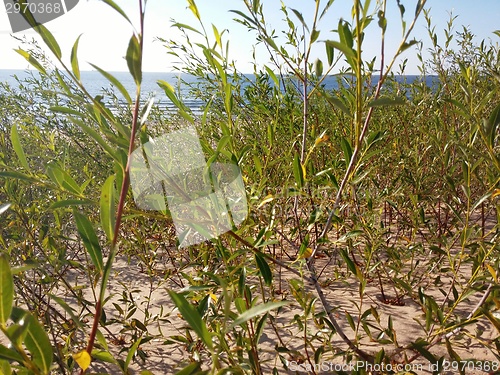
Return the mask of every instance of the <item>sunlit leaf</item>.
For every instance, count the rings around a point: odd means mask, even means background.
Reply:
[[[124,369],[126,373],[127,371],[129,366],[142,340],[142,337],[135,341],[135,342],[128,351],[126,359],[124,363]]]
[[[14,288],[12,275],[10,266],[8,258],[6,254],[1,254],[0,257],[0,325],[4,327],[11,313],[14,295]]]
[[[90,365],[91,361],[91,357],[86,350],[82,350],[82,351],[72,355],[74,360],[75,360],[81,369],[85,371]]]
[[[138,38],[135,34],[130,39],[126,55],[126,59],[129,70],[136,84],[136,85],[140,85],[142,81],[142,53],[140,43]]]
[[[47,46],[56,57],[60,60],[62,57],[62,55],[60,47],[58,43],[50,31],[44,26],[40,24],[36,26],[35,25],[34,29],[42,38]]]
[[[21,49],[15,49],[15,51],[25,58],[29,63],[41,73],[44,75],[48,75],[45,69],[39,62],[39,61],[26,51]]]
[[[11,203],[8,203],[0,205],[0,215],[7,211],[11,205]]]
[[[189,7],[188,7],[192,12],[199,21],[201,18],[199,11],[196,4],[194,0],[188,0]]]
[[[78,55],[78,49],[79,41],[82,35],[80,35],[76,40],[73,46],[71,53],[71,60],[72,70],[77,80],[80,80],[80,71],[78,59],[77,53]]]
[[[113,176],[108,177],[101,190],[100,207],[100,214],[101,224],[104,231],[109,241],[112,242],[114,238],[115,225],[116,221],[115,216],[115,202],[116,198],[115,181],[115,175],[111,175]]]
[[[13,125],[11,128],[11,140],[13,147],[14,150],[21,164],[26,171],[30,171],[24,151],[19,139],[19,135],[17,127],[17,125]]]

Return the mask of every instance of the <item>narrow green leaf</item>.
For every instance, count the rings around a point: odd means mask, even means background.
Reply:
[[[73,72],[78,81],[80,81],[80,71],[78,59],[77,55],[78,49],[79,41],[82,35],[81,33],[76,40],[73,46],[71,53],[71,63]]]
[[[150,97],[146,102],[144,106],[141,111],[140,126],[141,124],[141,126],[145,124],[152,109],[155,101],[155,99],[154,97]]]
[[[16,361],[20,363],[24,362],[23,361],[23,357],[20,354],[13,350],[8,348],[1,344],[0,345],[0,358],[10,361]]]
[[[187,301],[183,295],[169,290],[168,292],[171,298],[179,310],[181,314],[186,321],[208,348],[211,350],[213,346],[212,339],[204,321],[202,319],[197,310]]]
[[[323,72],[323,63],[320,59],[316,59],[316,60],[314,64],[315,73],[317,77],[321,77]]]
[[[5,327],[5,324],[10,316],[11,313],[14,295],[14,288],[12,274],[7,254],[1,254],[0,257],[0,325]]]
[[[104,231],[109,241],[112,242],[114,238],[114,232],[116,220],[115,217],[115,201],[116,197],[115,182],[115,175],[111,175],[106,181],[103,186],[101,191],[100,208],[100,214],[101,224]]]
[[[301,189],[304,185],[304,175],[303,170],[298,153],[296,153],[294,157],[293,165],[293,169],[295,180],[299,189]]]
[[[26,312],[24,319],[28,327],[24,343],[32,356],[32,360],[44,374],[49,374],[53,359],[53,352],[50,340],[40,323],[30,314]]]
[[[341,110],[342,112],[348,116],[352,116],[351,115],[348,108],[339,98],[334,97],[327,92],[322,90],[321,94],[318,90],[318,93],[326,98],[329,104]]]
[[[83,205],[91,205],[95,203],[94,202],[89,200],[87,200],[67,199],[69,200],[63,200],[55,202],[50,206],[50,209],[56,209],[61,208],[78,206]]]
[[[132,346],[129,350],[125,361],[124,366],[125,373],[129,372],[128,371],[128,368],[142,340],[142,337],[140,337]]]
[[[385,97],[381,97],[377,99],[370,102],[369,105],[370,107],[383,106],[403,105],[406,102],[404,98],[400,97],[392,98]]]
[[[47,174],[52,181],[58,185],[66,190],[71,192],[77,195],[82,195],[82,190],[80,187],[67,171],[60,168],[54,163],[47,165]]]
[[[126,55],[126,59],[129,70],[136,84],[136,85],[140,85],[142,81],[142,60],[141,49],[139,40],[135,34],[130,39]]]
[[[333,63],[334,57],[334,50],[333,46],[328,44],[329,43],[325,43],[326,52],[327,54],[328,64],[330,67]]]
[[[310,38],[310,44],[314,44],[312,43],[316,42],[320,35],[320,31],[315,29],[313,30],[312,30]]]
[[[42,38],[47,46],[51,51],[57,58],[59,61],[62,57],[62,55],[60,47],[58,43],[50,31],[44,26],[40,24],[35,27],[34,28],[34,29]]]
[[[183,369],[176,373],[175,375],[194,375],[199,374],[199,372],[201,369],[200,364],[197,362],[195,362],[190,364]]]
[[[54,112],[64,114],[75,115],[83,118],[84,114],[73,109],[65,107],[59,106],[53,106],[48,109]]]
[[[21,49],[15,49],[15,52],[19,53],[22,56],[35,68],[41,73],[44,75],[47,75],[45,68],[39,63],[37,59],[36,59],[29,53],[28,52]]]
[[[415,17],[417,17],[420,12],[421,12],[423,8],[423,4],[421,0],[418,0],[417,3],[415,11]]]
[[[353,49],[344,44],[340,43],[341,42],[328,40],[324,42],[326,43],[326,45],[330,47],[338,50],[344,54],[347,58],[356,59],[356,55]]]
[[[92,353],[92,358],[99,361],[105,362],[107,363],[118,364],[117,360],[112,356],[112,354],[107,351],[99,350],[93,350]]]
[[[11,128],[11,140],[13,147],[14,150],[21,164],[26,171],[30,171],[27,161],[23,148],[20,142],[19,137],[17,126],[18,125],[13,125]]]
[[[116,11],[132,25],[132,23],[126,14],[114,1],[110,0],[101,0],[105,3],[111,7]]]
[[[353,152],[352,147],[349,141],[346,137],[343,137],[341,140],[341,147],[344,153],[344,157],[346,166],[347,168],[350,163],[350,161],[352,157]]]
[[[74,311],[72,307],[71,307],[61,298],[52,294],[49,294],[49,297],[62,307],[69,315],[73,321],[79,328],[83,328],[83,325],[79,318],[76,316]]]
[[[261,337],[264,330],[265,324],[269,315],[267,312],[265,315],[260,318],[256,326],[255,333],[255,342],[259,342]]]
[[[78,231],[86,249],[94,265],[101,275],[103,271],[103,259],[101,247],[100,247],[98,238],[91,223],[86,216],[74,210],[73,212],[77,227]]]
[[[272,47],[275,51],[280,52],[281,52],[273,38],[268,37],[264,37],[266,38],[263,38],[268,45]]]
[[[97,131],[93,129],[88,126],[82,121],[73,117],[69,117],[71,121],[77,125],[88,135],[98,143],[107,154],[120,163],[121,161],[118,151],[113,149],[101,136]]]
[[[216,26],[212,24],[213,31],[216,42],[220,49],[221,47],[222,49],[222,42],[221,35]]]
[[[483,313],[488,319],[496,329],[499,334],[500,332],[500,319],[498,319],[491,313],[492,312],[486,309],[488,308],[482,307],[481,310]]]
[[[346,311],[345,310],[345,314],[348,322],[352,330],[355,330],[356,328],[356,326],[354,320],[350,314]]]
[[[419,339],[415,342],[410,344],[411,348],[417,351],[431,363],[435,363],[437,362],[437,358],[426,349],[426,348],[429,344],[422,339]]]
[[[6,360],[0,360],[0,374],[3,375],[10,375],[12,374],[12,370],[10,364],[10,362]]]
[[[353,274],[353,275],[357,275],[357,271],[356,267],[354,263],[350,258],[345,249],[341,249],[341,256],[346,263],[348,268]]]
[[[309,29],[303,17],[302,12],[301,14],[298,10],[291,8],[292,11],[299,20],[304,28],[308,31],[309,31]]]
[[[278,302],[270,302],[263,304],[258,305],[251,308],[247,310],[236,318],[230,326],[230,330],[234,327],[242,324],[253,318],[266,313],[272,310],[279,308],[288,304],[288,301],[280,301]]]
[[[255,259],[259,270],[264,280],[266,285],[270,286],[272,284],[273,276],[270,268],[268,264],[265,260],[261,255],[256,253],[255,255]]]
[[[344,45],[351,50],[353,46],[354,42],[352,33],[350,29],[350,25],[345,21],[341,19],[342,20],[339,20],[338,28],[338,32],[340,37],[340,43]]]
[[[179,113],[188,121],[192,123],[194,122],[194,118],[188,113],[189,109],[186,106],[182,101],[178,99],[173,86],[167,82],[162,80],[158,80],[157,83],[164,91],[166,95],[173,104],[179,109]]]
[[[88,63],[109,81],[109,82],[117,88],[124,97],[129,105],[133,104],[132,103],[132,100],[128,92],[118,79],[117,79],[111,74],[95,65],[91,63]]]
[[[408,42],[403,43],[400,48],[399,53],[401,53],[411,47],[419,43],[417,40],[413,39]]]
[[[259,9],[260,5],[260,0],[253,0],[252,5],[252,11],[255,13],[257,13]]]
[[[251,18],[242,12],[237,10],[231,10],[229,11],[238,15],[247,21],[249,25],[259,26],[258,25],[252,18]]]
[[[279,80],[278,79],[275,73],[266,65],[264,67],[267,73],[272,80],[275,86],[275,87],[279,88],[280,86]]]
[[[177,22],[172,24],[172,27],[176,27],[180,29],[186,29],[194,32],[198,34],[203,35],[201,32],[191,26],[187,25],[188,24],[178,23]]]
[[[20,172],[10,171],[0,171],[0,177],[8,178],[12,178],[20,180],[31,183],[35,183],[40,181],[39,180],[35,178],[29,176]]]
[[[495,139],[498,133],[497,130],[500,124],[500,102],[494,109],[491,114],[486,124],[484,131],[485,132],[486,140],[488,144],[491,148],[495,148]]]

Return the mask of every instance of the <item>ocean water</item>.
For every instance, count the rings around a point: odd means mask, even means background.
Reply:
[[[200,112],[204,104],[201,100],[189,96],[189,88],[181,82],[196,83],[196,77],[185,74],[158,72],[143,72],[142,95],[144,102],[148,96],[154,96],[156,102],[159,106],[168,110],[173,108],[173,105],[167,97],[162,89],[158,86],[157,81],[162,80],[170,83],[173,87],[178,88],[181,97],[186,105],[195,112]],[[93,96],[101,94],[103,89],[111,87],[110,82],[97,71],[81,71],[81,79],[86,88]],[[0,70],[0,82],[5,82],[14,88],[19,85],[15,77],[22,80],[30,76],[31,72],[20,70]],[[131,97],[134,97],[135,91],[135,85],[131,75],[127,72],[111,72],[123,85],[129,93]],[[323,85],[327,90],[333,90],[338,88],[338,77],[330,76],[324,80]],[[406,76],[397,76],[396,81],[411,83],[421,78],[415,75],[408,75]],[[431,86],[437,82],[436,76],[426,76],[426,85]],[[251,74],[246,75],[250,82],[255,81],[255,76]],[[116,89],[118,98],[124,99]],[[376,84],[378,78],[374,77],[373,84]],[[32,72],[36,76],[39,72]]]

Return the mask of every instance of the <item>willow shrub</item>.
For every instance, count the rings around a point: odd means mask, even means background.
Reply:
[[[281,6],[287,29],[275,30],[267,23],[265,2],[242,0],[245,11],[233,11],[236,21],[247,28],[268,51],[271,63],[262,67],[255,64],[254,80],[240,73],[227,55],[226,33],[213,26],[208,33],[194,0],[187,1],[198,25],[174,24],[184,35],[183,42],[163,40],[168,52],[183,62],[181,71],[199,78],[189,93],[206,103],[201,115],[193,114],[169,84],[158,82],[177,109],[177,114],[162,113],[149,101],[141,105],[143,31],[146,1],[139,0],[141,27],[132,34],[125,57],[137,90],[130,94],[112,74],[94,66],[117,92],[92,97],[81,82],[77,39],[67,60],[51,33],[44,26],[35,26],[61,71],[39,49],[18,50],[40,73],[29,82],[32,91],[3,87],[0,167],[1,241],[4,251],[0,261],[0,328],[12,346],[0,346],[3,373],[70,373],[79,366],[84,374],[92,361],[108,362],[126,374],[134,357],[146,359],[140,345],[152,339],[146,331],[153,318],[131,319],[139,306],[125,295],[110,308],[105,294],[118,250],[142,261],[149,275],[156,273],[156,249],[173,240],[169,212],[148,213],[137,210],[129,197],[129,158],[136,145],[184,124],[196,124],[208,162],[231,162],[241,167],[250,205],[247,221],[227,234],[183,251],[174,272],[165,276],[186,288],[168,293],[189,327],[184,336],[167,337],[165,343],[185,343],[191,363],[179,373],[279,373],[296,361],[317,374],[321,362],[361,360],[376,365],[430,363],[439,372],[446,358],[433,349],[444,344],[450,360],[461,361],[459,348],[467,336],[498,356],[499,338],[486,342],[466,327],[481,319],[498,331],[498,245],[499,191],[498,125],[500,121],[498,48],[484,43],[475,46],[469,29],[455,34],[451,19],[441,44],[422,1],[411,11],[401,4],[353,0],[352,16],[328,25],[336,2],[315,0],[312,20],[307,21],[299,11]],[[416,21],[423,12],[427,20],[430,44],[424,41],[419,50],[430,47],[431,61],[421,61],[422,81],[402,82],[392,72],[405,73],[405,60],[396,68],[402,54],[419,43],[410,37]],[[263,362],[261,336],[270,325],[281,338],[277,323],[290,304],[301,311],[289,319],[301,333],[291,348],[281,342],[274,351],[281,364]],[[388,305],[417,304],[424,314],[416,318],[421,333],[402,346],[390,315],[383,322],[375,298]],[[132,339],[123,359],[112,354],[100,329],[116,323]],[[334,287],[338,281],[354,286],[353,310],[337,315]],[[385,36],[389,21],[400,25],[402,39],[393,57],[385,54]],[[84,274],[96,300],[88,301],[70,282],[71,270]],[[380,55],[373,59],[363,54],[364,35],[379,32]],[[81,307],[78,311],[59,298],[61,290],[72,294]],[[326,91],[323,81],[338,71],[338,88]],[[400,22],[385,18],[388,6],[396,6],[401,16]],[[311,51],[316,44],[324,48],[324,58],[311,61]],[[106,323],[106,309],[114,308],[121,318]],[[366,339],[385,347],[371,352],[363,343]],[[129,22],[128,16],[111,0],[103,0]],[[116,94],[125,98],[125,106],[118,105]],[[57,338],[61,333],[69,337],[63,345]],[[456,36],[460,50],[449,47]],[[433,87],[424,79],[435,73]],[[479,304],[470,305],[468,297],[475,296]],[[360,367],[354,373],[368,373]]]

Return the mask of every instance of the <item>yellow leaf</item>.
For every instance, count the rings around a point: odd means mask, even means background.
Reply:
[[[91,357],[90,356],[86,350],[84,350],[80,352],[72,355],[74,359],[80,367],[81,369],[85,371],[90,365],[91,361]]]
[[[308,247],[309,248],[306,248],[302,254],[299,254],[298,259],[306,259],[312,256],[313,249]]]
[[[274,196],[271,194],[270,194],[266,196],[263,200],[258,206],[257,208],[260,208],[267,203],[272,202],[270,201],[274,200]]]
[[[218,299],[216,295],[212,293],[209,294],[211,298],[214,302],[217,302]]]
[[[486,265],[495,282],[497,281],[497,274],[495,270],[491,265],[487,264]]]
[[[494,198],[498,196],[500,196],[500,189],[495,189],[495,190],[492,195],[492,198]]]
[[[325,134],[317,138],[315,142],[315,146],[316,146],[321,143],[324,142],[328,141],[329,140],[329,136]]]
[[[500,300],[494,297],[493,296],[493,300],[495,304],[496,308],[496,310],[499,310],[500,308]]]

